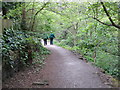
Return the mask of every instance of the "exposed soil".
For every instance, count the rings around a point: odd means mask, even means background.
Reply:
[[[91,65],[90,63],[86,63],[85,61],[81,60],[75,55],[70,51],[54,45],[49,45],[45,46],[47,48],[52,51],[51,55],[49,55],[46,61],[46,63],[42,69],[40,70],[41,67],[35,66],[31,66],[31,67],[26,69],[23,71],[18,72],[16,75],[11,78],[7,80],[3,83],[3,88],[107,88],[111,87],[109,86],[103,82],[100,78],[100,76],[98,73],[100,72],[96,67]]]

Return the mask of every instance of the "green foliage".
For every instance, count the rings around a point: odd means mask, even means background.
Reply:
[[[109,33],[105,34],[105,36],[101,36],[103,33],[107,33],[105,31],[101,33],[101,35],[100,34],[98,30],[98,33],[99,37],[94,40],[94,36],[93,35],[92,39],[88,39],[92,37],[87,37],[86,39],[78,41],[76,46],[70,47],[73,49],[68,48],[66,49],[74,50],[79,53],[83,55],[88,61],[94,62],[94,58],[95,59],[94,57],[93,59],[95,51],[97,50],[96,56],[96,60],[95,64],[99,67],[103,68],[106,72],[116,77],[119,77],[118,66],[118,59],[117,52],[118,54],[117,41],[117,37],[114,36],[114,38],[110,33],[112,32],[107,32]],[[62,44],[60,45],[64,44],[63,45],[67,43],[62,41],[61,42]],[[103,38],[105,39],[100,39]],[[108,36],[109,34],[109,38]]]
[[[16,31],[9,29],[8,30],[4,30],[3,35],[3,44],[2,42],[3,46],[2,50],[3,62],[4,63],[3,66],[4,64],[9,66],[9,65],[13,67],[12,65],[14,65],[14,60],[10,57],[13,55],[10,55],[10,51],[11,52],[17,51],[20,56],[18,56],[20,60],[24,65],[25,63],[28,58],[27,51],[25,50],[27,46],[26,47],[26,42],[25,38],[28,37],[28,36],[24,34],[24,33],[20,31]]]
[[[118,58],[119,60],[118,56],[112,55],[103,51],[99,51],[98,50],[97,55],[96,65],[102,68],[108,73],[116,77],[119,77],[118,64]]]
[[[44,47],[40,47],[40,51],[38,52],[34,52],[34,57],[33,55],[34,59],[32,63],[33,64],[39,64],[40,67],[41,65],[46,63],[43,61],[45,60],[46,56],[47,55],[51,53],[49,50]]]
[[[87,27],[82,27],[77,31],[80,32],[75,35],[74,33],[76,40],[75,38],[75,43],[74,42],[73,35],[72,37],[71,33],[67,33],[69,34],[67,38],[63,40],[59,39],[60,40],[60,44],[59,45],[67,49],[76,51],[77,52],[83,55],[88,61],[93,62],[94,62],[96,66],[103,68],[106,72],[107,73],[108,73],[114,76],[115,77],[119,77],[118,64],[118,39],[117,37],[118,33],[116,29],[111,27],[111,28],[107,26],[104,26],[100,24],[97,24],[97,25],[91,22],[89,22]],[[70,43],[74,43],[74,44],[71,45]],[[96,26],[96,30],[95,28]],[[96,56],[95,54],[96,52]]]
[[[61,26],[61,28],[60,30],[56,32],[56,34],[59,33],[57,39],[60,41],[56,44],[59,45],[67,49],[76,51],[77,52],[81,54],[89,61],[94,62],[97,66],[102,68],[105,69],[106,73],[108,73],[116,77],[119,77],[118,72],[118,49],[118,32],[116,28],[103,25],[104,24],[99,23],[91,18],[91,17],[95,17],[104,22],[108,24],[110,24],[110,22],[103,9],[100,3],[98,2],[94,3],[86,3],[78,4],[74,3],[60,4],[54,6],[55,8],[51,9],[58,15],[60,15],[61,19],[60,22],[59,26]],[[104,2],[105,5],[108,11],[114,22],[118,22],[118,17],[117,19],[118,14],[116,12],[118,11],[117,4],[119,3],[109,2]],[[59,24],[59,21],[57,21],[58,22]],[[79,24],[76,24],[77,23]]]
[[[13,7],[12,8],[11,3],[5,3],[3,4],[7,6],[8,9],[10,7],[9,11],[6,16],[7,17],[13,17],[14,24],[13,27],[16,30],[21,30],[21,24],[22,16],[25,13],[24,18],[26,19],[22,22],[23,26],[27,27],[26,32],[14,31],[13,30],[9,31],[6,30],[3,39],[3,52],[4,60],[7,62],[6,60],[10,61],[9,52],[9,50],[13,51],[18,50],[20,51],[20,57],[24,64],[26,62],[28,54],[26,48],[28,45],[34,53],[32,53],[32,56],[35,57],[37,51],[40,51],[40,55],[48,54],[50,53],[47,49],[42,47],[40,43],[39,43],[43,33],[49,33],[50,31],[54,31],[56,36],[56,39],[60,42],[56,44],[68,49],[73,50],[81,54],[89,61],[94,62],[97,66],[102,68],[106,70],[106,72],[116,77],[119,77],[118,72],[118,63],[117,65],[119,55],[117,54],[118,52],[118,31],[116,28],[104,25],[99,22],[94,20],[93,17],[94,17],[107,24],[111,24],[103,8],[100,3],[101,2],[89,3],[77,3],[73,2],[67,3],[50,3],[43,9],[37,14],[35,23],[34,24],[34,19],[35,13],[41,9],[44,3],[40,3],[33,2],[29,3],[25,3],[25,9],[24,7],[21,3],[17,4],[18,3],[13,3],[17,7]],[[115,23],[119,23],[118,16],[118,6],[117,8],[118,3],[116,2],[104,2],[104,4],[107,8],[108,12]],[[36,31],[36,33],[30,32],[32,24],[34,25],[33,31]],[[23,8],[25,12],[24,13],[22,12]],[[27,25],[23,25],[25,23]]]
[[[18,19],[19,18],[18,15],[21,14],[20,11],[21,13],[20,9],[19,9],[22,4],[23,3],[15,2],[2,2],[3,14],[3,18],[5,18],[10,19],[8,18],[13,19]],[[12,12],[11,13],[11,11],[12,11]]]
[[[19,60],[22,65],[27,65],[29,61],[28,58],[29,60],[28,52],[29,54],[29,50],[32,50],[32,56],[30,57],[34,58],[35,56],[34,52],[40,52],[40,56],[41,55],[49,54],[50,53],[47,49],[42,47],[41,43],[38,38],[31,36],[28,34],[24,32],[10,29],[6,29],[8,30],[4,30],[3,35],[2,43],[3,45],[2,51],[3,61],[3,66],[9,66],[13,68],[14,68],[16,60]],[[18,54],[14,56],[15,53],[16,53]]]

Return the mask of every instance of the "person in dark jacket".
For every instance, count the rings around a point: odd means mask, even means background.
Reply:
[[[50,45],[53,45],[53,40],[55,37],[55,36],[52,32],[49,37],[50,39]]]
[[[43,34],[43,37],[42,38],[44,42],[44,45],[48,45],[47,44],[48,35],[47,34]]]

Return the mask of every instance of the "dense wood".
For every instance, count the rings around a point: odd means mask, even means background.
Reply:
[[[119,71],[117,66],[118,64],[118,60],[119,54],[118,56],[119,40],[120,22],[120,8],[117,7],[118,3],[116,2],[105,2],[99,1],[101,2],[87,3],[79,3],[73,2],[69,3],[62,2],[64,3],[48,2],[40,2],[22,3],[14,8],[7,3],[10,9],[5,16],[9,18],[11,15],[13,18],[13,22],[14,20],[13,26],[9,29],[7,29],[3,36],[3,55],[4,63],[8,63],[10,67],[14,67],[14,61],[17,61],[11,58],[12,56],[7,53],[10,50],[14,51],[19,49],[21,65],[26,65],[26,61],[29,61],[30,64],[35,61],[33,59],[39,60],[38,63],[41,63],[42,55],[46,54],[47,50],[46,49],[42,47],[41,40],[43,37],[44,33],[48,35],[48,37],[51,32],[55,34],[56,38],[54,38],[60,42],[57,42],[56,40],[56,44],[63,47],[76,52],[80,54],[84,57],[86,61],[94,62],[97,66],[103,68],[108,73],[112,75],[117,78],[118,76],[119,78],[118,71]],[[23,32],[23,30],[25,31],[27,32]],[[21,28],[20,26],[21,23]]]

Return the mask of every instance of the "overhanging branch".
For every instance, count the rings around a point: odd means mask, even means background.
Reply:
[[[116,25],[115,24],[109,14],[103,2],[102,1],[100,2],[107,16],[112,24],[112,25]]]
[[[113,26],[117,28],[120,29],[120,26],[114,23],[114,22],[108,12],[103,2],[102,2],[102,0],[100,0],[100,2],[109,20],[111,22],[111,24],[106,24],[106,23],[104,23],[97,19],[96,20],[105,25],[108,25],[108,26]],[[112,25],[111,25],[112,24]]]
[[[112,26],[117,28],[120,29],[120,26],[115,24],[116,25],[110,24],[105,23],[94,17],[91,17],[102,24],[109,26]]]
[[[42,6],[43,7],[39,9],[35,14],[33,18],[33,22],[31,30],[33,29],[35,21],[37,14],[45,8],[48,3],[49,5],[49,2],[46,3]]]
[[[94,17],[91,17],[102,24],[109,26],[113,26],[114,25],[105,23]]]

